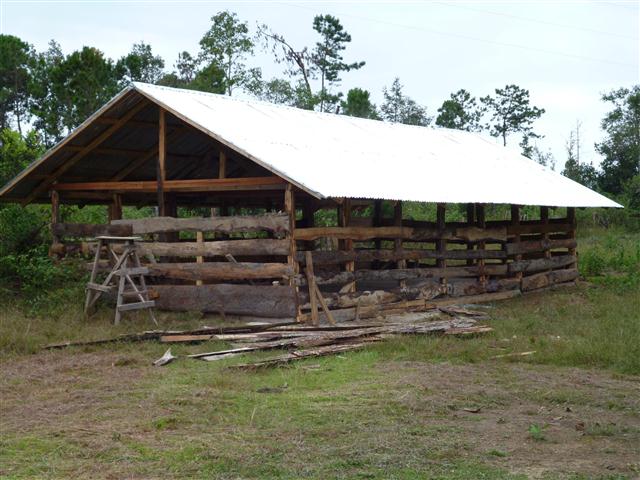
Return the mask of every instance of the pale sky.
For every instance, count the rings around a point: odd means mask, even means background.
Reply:
[[[430,115],[435,115],[438,108],[451,93],[463,87],[477,97],[493,93],[495,89],[514,83],[529,90],[533,104],[547,110],[534,129],[545,137],[537,142],[543,150],[552,150],[560,171],[566,158],[565,143],[577,121],[581,121],[581,160],[598,164],[600,160],[592,145],[601,138],[600,121],[608,108],[599,98],[603,92],[640,83],[640,1],[444,1],[281,1],[178,1],[0,0],[0,29],[2,33],[16,35],[41,50],[45,50],[50,39],[56,39],[66,54],[85,45],[97,47],[114,60],[130,51],[133,43],[143,41],[152,45],[154,52],[164,58],[168,70],[172,68],[179,52],[186,50],[196,55],[199,40],[210,25],[210,17],[221,10],[232,10],[255,31],[255,23],[265,23],[295,46],[313,45],[317,38],[312,26],[313,15],[329,13],[338,17],[354,39],[345,52],[345,61],[365,60],[367,65],[360,70],[344,74],[341,91],[357,86],[368,89],[378,105],[382,99],[382,88],[389,85],[397,75],[405,87],[405,93],[427,108]],[[250,65],[263,67],[263,77],[281,76],[282,66],[274,64],[271,54],[257,49],[255,58],[249,60]]]

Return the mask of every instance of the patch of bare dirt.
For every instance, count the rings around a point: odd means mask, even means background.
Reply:
[[[427,422],[435,422],[444,428],[443,442],[462,438],[470,447],[467,452],[461,451],[461,455],[484,455],[486,461],[516,473],[523,473],[532,478],[538,478],[548,473],[561,474],[575,473],[605,475],[621,474],[634,476],[640,474],[640,377],[615,378],[611,373],[533,365],[511,364],[452,365],[447,364],[400,363],[391,368],[390,375],[401,393],[397,400]]]

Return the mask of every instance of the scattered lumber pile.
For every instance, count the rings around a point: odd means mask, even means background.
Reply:
[[[295,322],[290,323],[215,327],[204,327],[193,330],[174,331],[168,330],[155,330],[132,334],[120,335],[112,338],[80,342],[68,342],[46,345],[44,349],[54,349],[75,346],[97,345],[118,342],[156,341],[162,343],[199,343],[211,341],[222,341],[231,343],[231,348],[187,355],[186,358],[208,361],[214,361],[259,351],[286,350],[286,352],[260,361],[235,365],[229,368],[240,369],[250,369],[287,364],[300,359],[330,355],[363,348],[367,345],[399,335],[430,335],[471,336],[490,332],[493,328],[477,323],[488,318],[485,313],[458,307],[443,307],[430,313],[397,315],[367,323],[350,322],[333,325],[306,325]],[[152,365],[160,366],[165,365],[177,358],[168,351]]]
[[[245,354],[251,352],[284,349],[291,351],[265,360],[232,366],[236,369],[248,369],[280,365],[304,358],[328,355],[362,348],[368,344],[380,341],[396,335],[411,334],[454,335],[461,336],[476,335],[493,331],[489,326],[477,325],[477,319],[456,317],[447,320],[397,322],[372,325],[363,324],[338,327],[280,327],[276,331],[260,332],[253,334],[236,334],[214,335],[220,340],[235,342],[234,348],[189,355],[188,358],[213,361]]]

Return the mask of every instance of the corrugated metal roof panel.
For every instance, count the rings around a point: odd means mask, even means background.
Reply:
[[[135,83],[135,89],[165,107],[179,117],[243,153],[253,160],[318,196],[331,197],[371,198],[427,202],[476,203],[507,203],[527,205],[590,207],[620,207],[617,203],[511,150],[498,145],[477,134],[449,129],[418,127],[303,110],[256,101],[240,100],[221,95]]]

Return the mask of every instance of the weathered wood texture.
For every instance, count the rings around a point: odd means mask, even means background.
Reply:
[[[56,223],[52,225],[52,234],[59,237],[93,237],[101,235],[112,236],[131,236],[133,233],[132,227],[129,225],[114,224],[116,225],[100,224],[88,224],[66,223]]]
[[[534,290],[554,285],[555,284],[573,281],[579,277],[579,272],[575,269],[565,269],[561,270],[556,270],[523,277],[521,288],[523,292]]]
[[[232,233],[266,231],[283,233],[289,231],[289,223],[287,214],[265,214],[267,215],[246,216],[177,218],[167,217],[156,217],[132,220],[122,220],[114,221],[112,225],[126,225],[131,227],[134,235],[174,232],[186,231],[193,232],[199,231],[204,232]]]
[[[430,240],[452,240],[457,239],[467,241],[478,241],[482,240],[507,241],[507,227],[487,228],[483,229],[475,227],[446,227],[442,229],[434,228],[417,228],[402,226],[389,226],[387,227],[318,227],[297,229],[295,233],[296,240],[313,240],[324,237],[362,241],[376,239]]]
[[[288,278],[293,274],[293,270],[289,265],[282,263],[252,263],[209,262],[205,263],[157,263],[148,265],[148,275],[152,277],[170,278],[174,279],[211,281]]]
[[[153,290],[157,292],[156,307],[161,309],[175,311],[214,312],[220,312],[226,314],[258,316],[273,318],[286,318],[295,317],[297,311],[295,289],[289,286],[263,286],[218,284],[216,285],[161,285],[154,286]]]
[[[235,256],[244,256],[248,255],[255,256],[269,255],[284,256],[288,255],[290,246],[289,241],[285,239],[241,239],[237,240],[223,240],[199,242],[141,242],[137,244],[142,254],[151,254],[155,256],[194,257],[209,257],[224,256],[228,254]]]
[[[501,250],[453,250],[437,251],[425,249],[401,249],[396,250],[386,249],[376,250],[365,250],[363,249],[351,251],[316,251],[312,252],[313,260],[314,264],[322,265],[337,264],[343,263],[347,261],[366,262],[383,261],[396,262],[400,260],[447,259],[457,260],[478,259],[482,258],[491,259],[503,259],[507,258],[507,253]],[[305,252],[298,252],[296,256],[298,262],[305,263]]]

